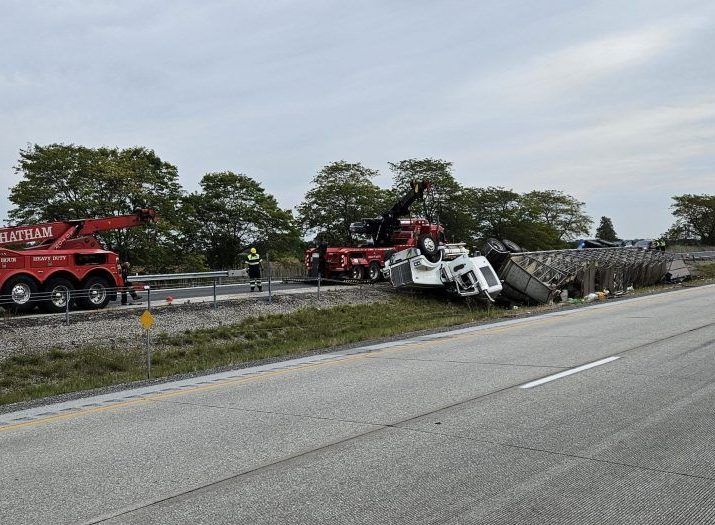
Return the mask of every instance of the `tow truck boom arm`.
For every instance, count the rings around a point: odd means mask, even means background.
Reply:
[[[391,208],[383,213],[381,217],[364,219],[359,222],[351,224],[350,229],[352,233],[369,235],[378,247],[387,244],[395,228],[399,226],[399,218],[407,214],[411,205],[416,201],[424,198],[424,191],[430,187],[430,183],[427,179],[420,181],[412,181],[410,188]]]
[[[390,220],[406,215],[409,211],[410,206],[416,201],[423,198],[424,194],[424,191],[430,187],[430,182],[426,180],[420,181],[413,181],[408,192],[401,197],[387,212],[383,213],[383,218]]]

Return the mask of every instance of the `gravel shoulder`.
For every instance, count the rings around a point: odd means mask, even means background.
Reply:
[[[124,310],[118,311],[106,310],[86,313],[81,316],[72,316],[69,326],[65,325],[63,316],[39,316],[28,318],[19,317],[0,321],[0,360],[16,355],[49,351],[53,349],[70,350],[88,345],[111,348],[133,348],[142,346],[144,334],[139,322],[142,309],[131,311]],[[394,296],[393,289],[383,286],[369,286],[337,291],[325,291],[317,298],[316,294],[276,295],[270,305],[265,298],[247,298],[219,302],[216,310],[205,304],[188,304],[156,307],[151,309],[156,321],[151,333],[172,335],[203,328],[212,328],[240,322],[249,317],[293,312],[303,308],[330,308],[340,305],[368,304],[386,301]]]

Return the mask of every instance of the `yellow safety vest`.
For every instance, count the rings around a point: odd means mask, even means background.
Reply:
[[[256,253],[257,254],[249,254],[247,258],[248,259],[248,263],[251,267],[252,266],[260,264],[260,255]]]

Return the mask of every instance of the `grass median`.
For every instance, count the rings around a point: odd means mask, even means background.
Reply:
[[[348,305],[322,309],[309,308],[285,314],[249,318],[239,323],[212,328],[194,330],[172,335],[153,333],[152,378],[167,377],[278,357],[301,354],[315,350],[391,336],[412,331],[451,326],[508,315],[510,311],[468,305],[461,301],[448,302],[441,298],[397,296],[387,302],[364,305]],[[143,348],[115,349],[100,347],[85,347],[69,351],[56,349],[46,352],[14,356],[0,362],[0,405],[146,379],[146,356]]]
[[[715,279],[715,263],[702,263],[698,265],[698,272],[700,276],[706,279]]]

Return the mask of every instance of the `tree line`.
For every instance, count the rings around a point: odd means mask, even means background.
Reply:
[[[592,222],[581,201],[558,190],[538,190],[522,193],[498,186],[468,187],[455,180],[452,163],[441,159],[410,159],[388,164],[393,182],[391,188],[381,188],[373,181],[380,173],[359,163],[333,162],[319,169],[301,203],[293,210],[281,208],[273,195],[251,176],[230,171],[205,173],[196,192],[187,192],[179,185],[177,168],[146,148],[88,148],[74,144],[33,145],[21,151],[16,171],[22,179],[11,189],[9,219],[12,225],[132,213],[137,208],[155,208],[162,220],[145,227],[101,233],[100,237],[107,247],[118,252],[121,258],[149,271],[199,270],[237,267],[248,248],[254,246],[276,258],[301,257],[309,239],[318,237],[333,245],[360,242],[349,230],[350,223],[366,217],[378,216],[396,200],[414,179],[430,179],[432,186],[426,195],[424,209],[413,209],[415,215],[425,215],[444,224],[450,241],[463,241],[478,248],[487,237],[508,238],[530,250],[564,248],[572,238],[588,235]],[[687,216],[678,209],[678,224],[696,228],[704,240],[709,233],[698,218]]]

